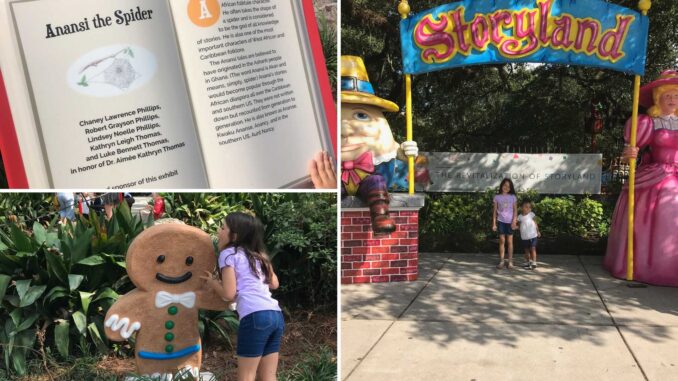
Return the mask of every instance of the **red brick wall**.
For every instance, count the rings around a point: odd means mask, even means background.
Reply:
[[[342,273],[341,284],[386,282],[403,281],[412,281],[417,279],[418,253],[418,210],[391,210],[390,215],[396,223],[396,231],[387,235],[375,235],[372,230],[369,210],[356,210],[354,211],[341,211],[341,263]]]

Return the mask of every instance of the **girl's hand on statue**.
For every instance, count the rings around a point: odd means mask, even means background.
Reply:
[[[322,151],[315,154],[313,159],[309,162],[308,171],[315,189],[337,189],[337,182],[336,171],[329,155],[326,152]]]
[[[634,159],[637,158],[639,152],[639,148],[637,147],[629,146],[625,146],[622,153],[622,159],[626,162],[630,161],[630,159]]]
[[[221,288],[221,284],[218,280],[213,278],[213,274],[209,271],[205,270],[203,276],[200,276],[201,279],[204,279],[209,286],[215,289]]]
[[[404,154],[409,157],[414,157],[418,156],[418,147],[416,142],[414,141],[406,141],[401,144],[401,148]]]

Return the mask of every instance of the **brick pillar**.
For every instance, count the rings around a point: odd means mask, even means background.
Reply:
[[[390,234],[374,234],[372,230],[369,208],[342,207],[341,218],[341,284],[388,282],[417,280],[418,272],[418,225],[419,207],[406,206],[402,207],[393,206],[393,202],[389,213],[396,223],[396,231]]]

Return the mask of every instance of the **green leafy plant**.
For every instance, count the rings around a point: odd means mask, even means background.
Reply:
[[[119,295],[131,288],[125,273],[124,254],[132,239],[145,228],[140,220],[132,216],[127,205],[123,205],[115,210],[113,218],[108,222],[99,221],[97,214],[90,214],[90,220],[81,219],[72,224],[58,225],[56,217],[46,226],[35,220],[31,230],[21,229],[19,224],[9,223],[0,231],[0,301],[3,307],[0,311],[0,344],[3,348],[4,368],[12,371],[19,375],[25,374],[27,354],[32,351],[38,336],[39,353],[45,356],[46,351],[56,353],[64,359],[76,353],[107,352],[109,344],[103,333],[103,320],[105,313]]]
[[[420,242],[424,250],[457,251],[463,252],[494,251],[496,245],[492,241],[497,235],[491,231],[492,211],[492,201],[496,191],[490,189],[483,193],[469,193],[429,195],[420,215]],[[559,242],[576,240],[588,245],[591,251],[600,250],[608,233],[611,216],[614,206],[614,198],[583,196],[545,196],[532,191],[518,194],[518,207],[523,199],[528,199],[532,201],[534,212],[537,216],[543,238],[554,241],[554,248],[558,246],[555,242]]]
[[[327,381],[336,380],[337,368],[336,357],[330,348],[322,347],[318,351],[310,352],[305,356],[305,360],[297,364],[292,368],[281,373],[277,378],[282,381]]]

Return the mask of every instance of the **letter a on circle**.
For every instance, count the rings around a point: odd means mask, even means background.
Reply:
[[[212,17],[206,4],[206,0],[200,0],[201,9],[201,13],[200,18],[202,20],[208,18],[212,18]]]
[[[218,0],[190,0],[188,4],[188,15],[190,20],[196,25],[202,27],[208,27],[214,25],[219,20],[220,12],[220,6]]]

